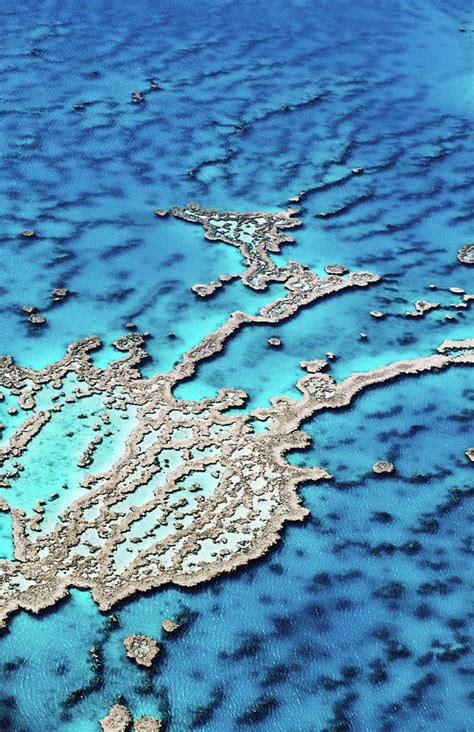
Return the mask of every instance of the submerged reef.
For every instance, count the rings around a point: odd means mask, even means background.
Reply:
[[[238,413],[228,411],[244,405],[247,395],[243,390],[222,387],[215,397],[194,400],[177,399],[172,390],[192,375],[198,363],[220,352],[229,337],[245,325],[281,322],[308,304],[349,287],[375,284],[380,278],[369,272],[331,274],[322,278],[297,261],[278,268],[269,256],[290,239],[279,230],[296,226],[295,209],[278,214],[221,212],[192,205],[171,211],[175,216],[203,225],[207,238],[238,246],[248,266],[240,276],[245,285],[262,291],[271,281],[283,282],[288,294],[263,306],[257,315],[234,311],[225,323],[184,354],[173,370],[144,378],[138,368],[147,355],[144,334],[128,333],[113,343],[123,356],[100,369],[92,363],[91,353],[102,345],[95,335],[71,344],[64,358],[40,370],[18,366],[10,356],[0,357],[0,388],[13,410],[13,422],[0,445],[0,483],[5,490],[2,510],[11,512],[15,558],[0,561],[0,625],[5,625],[8,616],[20,607],[36,613],[65,597],[71,587],[89,589],[102,611],[134,593],[151,590],[168,583],[191,586],[243,565],[265,553],[278,540],[285,521],[302,521],[309,512],[301,504],[297,490],[299,483],[332,478],[322,467],[299,468],[286,461],[285,453],[308,446],[309,436],[299,428],[303,422],[321,411],[346,407],[362,390],[403,376],[474,363],[474,339],[444,341],[433,355],[399,361],[365,372],[354,373],[339,382],[320,372],[326,362],[317,359],[300,364],[306,373],[296,382],[302,398],[274,397],[269,407]],[[85,434],[86,444],[73,467],[72,479],[35,506],[21,504],[14,487],[23,479],[28,456],[45,433],[69,415],[68,431],[55,430],[54,440],[62,444]],[[103,466],[103,452],[122,417],[130,425],[119,452],[109,451],[109,463]],[[89,428],[98,434],[88,440]],[[258,421],[264,429],[253,430]]]

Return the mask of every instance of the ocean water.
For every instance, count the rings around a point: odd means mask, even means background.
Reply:
[[[473,177],[473,5],[465,0],[370,1],[191,2],[184,0],[127,3],[7,2],[2,4],[0,147],[3,174],[0,181],[0,354],[12,354],[18,363],[39,368],[63,356],[70,341],[97,333],[105,344],[93,360],[102,367],[117,353],[111,346],[130,320],[152,334],[144,375],[170,369],[186,351],[238,309],[253,313],[283,292],[279,284],[257,293],[233,281],[207,300],[198,300],[189,287],[243,268],[238,249],[204,239],[202,228],[170,217],[157,219],[152,210],[195,201],[212,208],[245,211],[286,209],[289,198],[301,192],[301,226],[274,261],[297,259],[321,274],[325,264],[336,262],[383,276],[379,284],[342,293],[316,303],[279,325],[246,327],[174,393],[185,398],[207,397],[226,385],[248,391],[247,407],[265,406],[274,395],[298,396],[299,361],[337,354],[328,371],[337,379],[399,359],[431,354],[444,339],[473,337],[473,308],[453,309],[463,299],[448,289],[457,286],[472,294],[472,270],[456,261],[457,249],[472,239]],[[88,593],[72,589],[70,597],[39,617],[17,612],[0,638],[0,729],[18,731],[97,730],[110,705],[123,697],[133,715],[160,716],[172,732],[189,730],[402,731],[465,732],[474,728],[472,634],[472,467],[463,452],[473,444],[473,379],[468,368],[458,367],[442,373],[403,378],[364,393],[347,409],[319,415],[303,427],[312,437],[310,449],[290,455],[292,463],[327,467],[334,480],[300,488],[309,516],[303,523],[286,526],[274,550],[242,570],[189,591],[171,587],[126,601],[110,614],[100,613]],[[29,507],[76,475],[59,445],[50,451],[39,442],[13,495],[4,495],[14,505]],[[162,641],[163,652],[151,672],[135,667],[124,655],[123,638],[130,633],[147,633]],[[0,558],[12,557],[9,516],[0,512]],[[420,319],[404,317],[418,299],[436,300],[441,306]],[[370,467],[379,458],[396,462],[395,475],[376,478]],[[21,306],[35,305],[48,321],[44,328],[30,326]],[[177,635],[162,637],[161,620],[180,616],[183,625]],[[50,290],[63,285],[73,293],[62,303],[51,303]],[[2,441],[16,425],[0,403],[0,421],[8,423]],[[145,91],[145,104],[131,104],[132,91]],[[268,349],[270,335],[281,337],[283,349]],[[99,649],[100,663],[94,670],[89,648]],[[36,239],[20,238],[23,229],[36,230]],[[385,318],[372,319],[370,310],[383,310]],[[364,167],[364,175],[350,176],[352,167]]]

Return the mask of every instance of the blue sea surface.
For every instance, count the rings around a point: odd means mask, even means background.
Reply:
[[[329,262],[381,275],[381,283],[320,300],[279,325],[246,326],[174,393],[195,400],[229,386],[248,391],[246,409],[267,405],[275,395],[299,396],[300,361],[337,354],[328,371],[337,380],[396,360],[432,354],[443,340],[473,337],[473,308],[452,308],[463,301],[450,287],[473,293],[472,269],[457,262],[457,250],[472,239],[474,196],[473,78],[474,20],[468,0],[358,0],[192,1],[138,0],[134,3],[8,0],[1,5],[0,207],[0,355],[10,354],[20,364],[40,368],[62,357],[71,341],[96,333],[105,344],[93,359],[101,367],[118,355],[112,345],[130,320],[151,334],[144,375],[170,370],[183,354],[237,310],[254,313],[285,290],[279,284],[257,293],[235,280],[204,301],[192,294],[191,285],[244,269],[238,249],[205,239],[203,228],[171,217],[156,218],[152,211],[193,202],[224,211],[285,211],[289,199],[305,190],[299,205],[302,224],[274,259],[279,265],[296,259],[321,274]],[[300,494],[310,513],[304,522],[284,527],[280,541],[266,556],[229,575],[189,590],[171,587],[127,600],[107,614],[100,612],[88,592],[72,590],[69,598],[37,616],[18,611],[0,638],[0,730],[19,732],[94,731],[110,706],[121,699],[133,714],[161,717],[171,732],[247,729],[292,732],[468,732],[474,728],[472,469],[464,451],[473,445],[474,382],[469,367],[457,367],[444,372],[405,377],[362,393],[348,408],[319,414],[303,426],[312,439],[309,449],[288,456],[293,464],[325,466],[334,479],[301,487]],[[12,505],[30,506],[77,474],[48,433],[32,452],[18,488],[1,491]],[[152,670],[140,669],[125,657],[123,639],[132,632],[153,635],[164,647]],[[12,557],[11,520],[0,512],[0,558]],[[406,318],[417,299],[441,303],[422,318]],[[44,327],[32,327],[21,307],[35,305],[48,321]],[[374,476],[371,465],[379,459],[396,463],[394,475]],[[7,416],[8,402],[0,404],[5,439],[20,418]],[[179,616],[183,627],[174,635],[163,633],[161,621]],[[73,294],[62,303],[52,303],[50,290],[66,286]],[[280,351],[267,346],[272,334],[283,340]],[[133,91],[145,92],[145,104],[132,104]],[[89,648],[97,648],[100,662],[94,669]],[[36,238],[21,238],[24,229],[35,230]],[[72,444],[74,466],[82,446]],[[387,314],[378,320],[368,314],[376,309]]]

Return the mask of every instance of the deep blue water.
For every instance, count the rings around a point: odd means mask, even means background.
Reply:
[[[153,334],[146,374],[171,368],[180,355],[237,309],[255,312],[281,288],[255,294],[235,281],[207,301],[197,301],[189,287],[242,267],[237,249],[205,241],[200,227],[170,218],[158,220],[152,210],[195,201],[210,207],[237,210],[279,210],[302,189],[301,226],[276,260],[299,259],[320,273],[329,261],[384,275],[380,285],[345,293],[310,307],[279,327],[244,328],[219,356],[201,365],[194,379],[181,385],[175,394],[196,399],[226,385],[247,389],[252,408],[279,394],[298,395],[299,361],[337,353],[330,370],[336,379],[401,358],[430,354],[443,339],[473,336],[473,310],[436,310],[417,320],[403,317],[417,299],[435,299],[445,306],[461,301],[448,287],[472,288],[472,271],[456,262],[457,249],[472,239],[473,179],[473,5],[468,0],[392,2],[202,2],[33,2],[2,4],[0,143],[1,156],[0,351],[36,368],[62,356],[69,341],[96,333],[106,345],[94,359],[102,366],[113,355],[110,345],[130,319]],[[304,426],[313,438],[311,449],[291,456],[291,461],[328,467],[335,480],[300,489],[311,516],[302,524],[287,527],[278,546],[267,556],[235,574],[188,592],[171,588],[131,600],[116,610],[116,625],[98,611],[87,592],[72,591],[70,599],[38,617],[18,612],[0,640],[2,731],[98,730],[98,721],[122,693],[135,718],[142,713],[166,717],[171,732],[190,730],[389,730],[466,732],[473,728],[472,596],[472,467],[463,454],[472,444],[473,380],[467,367],[406,379],[363,393],[348,410],[321,415]],[[184,628],[174,637],[163,638],[164,654],[151,673],[135,668],[124,656],[122,640],[129,632],[162,636],[161,619],[181,614]],[[44,329],[31,329],[19,308],[35,304],[49,321]],[[395,477],[374,478],[370,468],[377,459],[392,459],[398,467]],[[151,78],[160,84],[143,105],[131,105],[131,92],[148,89]],[[74,293],[64,304],[51,306],[49,290],[64,285]],[[103,665],[94,680],[88,648],[99,647]],[[10,526],[1,514],[0,547],[8,557]],[[267,338],[276,332],[284,344],[282,351],[268,350]],[[68,706],[68,693],[86,688],[83,700]],[[37,239],[20,239],[20,230],[35,229]],[[369,310],[386,311],[386,318],[374,321]],[[365,168],[362,176],[347,176],[353,166]],[[36,474],[32,490],[43,491]]]

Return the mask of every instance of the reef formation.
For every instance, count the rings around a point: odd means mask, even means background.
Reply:
[[[302,398],[273,397],[270,407],[229,414],[229,410],[244,405],[247,395],[241,390],[222,388],[215,397],[192,401],[174,397],[174,388],[192,375],[198,363],[220,352],[228,338],[245,325],[281,322],[308,304],[351,287],[375,284],[380,278],[371,272],[348,272],[343,265],[331,265],[331,274],[321,277],[296,261],[278,267],[269,256],[291,239],[281,231],[296,226],[295,208],[282,213],[244,213],[215,211],[193,204],[171,210],[174,216],[203,225],[208,240],[219,240],[239,248],[247,266],[240,277],[246,286],[263,291],[270,282],[282,282],[289,293],[264,305],[256,316],[238,310],[221,326],[184,354],[173,370],[144,379],[138,367],[146,357],[146,334],[128,333],[113,344],[123,355],[102,369],[94,365],[91,355],[102,343],[94,336],[71,343],[64,358],[39,371],[21,366],[8,356],[0,358],[0,390],[11,406],[13,423],[0,446],[0,483],[3,495],[0,510],[11,513],[14,544],[14,559],[0,561],[0,625],[18,608],[37,613],[67,595],[71,587],[88,589],[101,609],[107,611],[123,598],[170,583],[189,587],[244,565],[265,553],[277,541],[285,521],[302,521],[309,512],[302,505],[296,488],[303,482],[332,478],[321,467],[299,468],[286,461],[285,453],[308,446],[309,436],[299,428],[304,421],[324,410],[346,407],[363,389],[400,377],[474,362],[474,339],[443,342],[433,354],[410,360],[401,360],[366,372],[354,373],[339,383],[323,372],[325,361],[318,359],[300,364],[305,373],[296,383]],[[42,436],[68,415],[74,427],[66,432],[56,429],[55,440],[66,444],[76,433],[82,446],[75,465],[83,475],[31,508],[22,506],[15,487],[28,477],[28,456]],[[110,438],[122,430],[127,418],[128,432],[118,453],[108,447]],[[110,463],[100,469],[94,463],[104,461],[104,452]],[[234,275],[221,277],[222,284],[233,279]]]
[[[474,243],[468,243],[461,248],[458,253],[458,257],[459,261],[463,263],[463,264],[472,265],[474,264]]]
[[[98,722],[102,728],[103,732],[126,732],[131,729],[133,719],[131,714],[127,707],[121,704],[116,704],[109,708],[109,714]],[[133,732],[159,732],[162,728],[161,720],[151,717],[142,716],[134,721],[133,728]]]
[[[151,637],[144,635],[131,635],[126,637],[124,641],[127,657],[133,660],[139,665],[147,667],[151,667],[154,660],[158,654],[160,649],[156,641]]]

